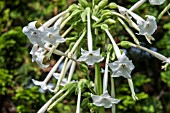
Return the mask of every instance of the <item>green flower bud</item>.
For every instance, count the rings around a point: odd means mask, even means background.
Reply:
[[[73,43],[70,43],[69,48],[70,52],[75,44],[75,42],[71,42]]]
[[[112,2],[113,3],[111,3],[107,6],[111,9],[116,9],[118,7],[117,4]]]
[[[83,99],[83,100],[81,104],[81,107],[84,108],[86,108],[88,103],[89,103],[89,99],[87,98]]]
[[[75,4],[74,4],[70,6],[69,6],[68,10],[71,11],[73,11],[79,8],[79,6]]]
[[[105,7],[108,3],[108,0],[101,0],[98,5],[99,8],[101,9]]]
[[[88,67],[84,64],[80,63],[79,67],[80,65],[80,70],[85,73],[88,74]]]
[[[86,92],[82,94],[82,96],[87,97],[91,97],[91,93],[90,92]]]
[[[108,29],[108,25],[106,24],[102,24],[101,27],[102,30],[107,30]]]
[[[122,41],[120,44],[121,46],[125,48],[129,48],[131,45],[132,44],[134,43],[127,41]]]
[[[111,52],[113,47],[112,48],[112,44],[109,44],[107,48],[107,51],[110,52]]]
[[[82,7],[88,7],[89,4],[88,3],[86,0],[78,0],[78,1]]]
[[[86,87],[86,82],[89,82],[85,79],[81,79],[78,83],[78,88],[83,89],[84,89],[85,85]]]
[[[76,41],[78,39],[75,37],[70,37],[65,39],[68,41]]]
[[[94,0],[94,3],[95,5],[99,3],[100,0]]]
[[[109,24],[109,25],[117,23],[116,22],[116,21],[110,18],[108,20],[107,18],[104,22],[105,24]]]
[[[77,9],[73,11],[70,16],[74,16],[82,11],[79,10]]]

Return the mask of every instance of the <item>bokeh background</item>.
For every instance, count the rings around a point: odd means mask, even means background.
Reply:
[[[40,107],[52,97],[52,93],[47,91],[43,91],[38,87],[33,85],[31,79],[43,80],[49,71],[56,61],[57,57],[52,59],[50,62],[50,67],[44,70],[40,69],[36,63],[31,62],[31,56],[29,53],[31,49],[32,45],[29,41],[27,37],[22,33],[22,28],[32,21],[37,20],[42,23],[53,17],[53,16],[66,9],[71,4],[78,2],[75,0],[1,0],[0,3],[0,72],[0,113],[36,113]],[[122,99],[121,103],[117,105],[117,113],[170,113],[170,67],[168,67],[167,71],[161,70],[162,62],[158,60],[151,55],[144,51],[137,49],[133,48],[129,48],[127,50],[127,54],[131,60],[132,59],[135,66],[136,67],[132,74],[132,77],[134,82],[135,90],[139,99],[138,101],[134,101],[131,97],[129,87],[126,79],[116,79],[116,97]],[[138,36],[140,41],[142,42],[141,45],[158,52],[166,56],[170,56],[170,16],[166,13],[158,22],[158,28],[154,34],[155,41],[150,44],[146,41],[144,37]],[[76,96],[69,96],[55,106],[55,108],[49,113],[75,113],[76,105]],[[147,2],[134,12],[139,14],[143,17],[148,14],[158,17],[159,14],[170,1],[168,0],[161,6],[155,6],[151,5]],[[115,37],[118,42],[125,39],[127,40],[131,40],[129,34],[124,30],[122,26],[118,24],[113,31],[117,33]],[[113,0],[118,4],[128,8],[139,0]],[[87,107],[83,107],[83,113],[89,113],[88,105]],[[106,112],[110,113],[110,110],[106,110]],[[74,76],[79,77],[79,74]]]

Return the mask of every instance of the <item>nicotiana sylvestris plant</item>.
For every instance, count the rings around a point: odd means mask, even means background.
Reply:
[[[157,29],[156,17],[147,14],[145,19],[140,16],[133,11],[148,1],[146,0],[140,0],[128,9],[117,4],[113,2],[109,3],[108,4],[108,0],[92,0],[91,2],[86,0],[78,0],[78,5],[74,4],[70,6],[67,10],[63,11],[46,22],[39,27],[40,28],[36,27],[37,21],[30,22],[30,23],[22,29],[23,33],[28,37],[30,41],[33,45],[32,49],[30,53],[32,56],[32,62],[36,62],[42,69],[48,68],[49,64],[44,62],[49,61],[53,54],[60,56],[59,60],[56,63],[51,69],[44,80],[40,81],[33,79],[31,80],[35,85],[39,86],[44,90],[49,90],[54,94],[52,98],[48,101],[39,109],[38,113],[43,113],[52,109],[56,104],[64,99],[68,95],[76,93],[77,95],[77,104],[76,113],[80,113],[81,111],[82,93],[88,100],[86,104],[93,113],[94,109],[94,106],[99,108],[96,111],[97,112],[104,113],[104,108],[112,108],[112,113],[116,113],[116,109],[115,105],[119,103],[121,100],[115,96],[114,78],[121,77],[127,79],[130,89],[133,100],[139,100],[135,93],[132,79],[131,74],[134,68],[133,61],[129,59],[126,55],[126,53],[121,50],[118,45],[125,47],[130,46],[141,49],[148,52],[165,63],[164,70],[170,63],[170,59],[156,52],[141,46],[138,39],[138,35],[143,35],[150,44],[155,38],[151,36]],[[114,37],[111,32],[115,29],[108,29],[113,26],[118,22],[122,25],[132,38],[135,42],[121,41],[119,45],[115,41]],[[83,77],[83,79],[79,78],[78,80],[72,80],[76,69],[86,72],[87,76]],[[150,4],[155,5],[159,5],[163,4],[167,0],[148,0]],[[57,83],[54,88],[49,86],[50,80],[53,76],[56,79]],[[69,45],[67,50],[63,51],[59,50],[58,46],[63,46],[62,44]],[[101,63],[105,64],[104,72],[104,76],[101,78]],[[88,73],[89,66],[94,67],[95,73]],[[56,71],[63,61],[61,72]],[[99,35],[103,37],[102,42],[99,39]],[[111,84],[112,85],[108,84],[108,79],[111,79]],[[160,19],[166,10],[162,10],[164,11],[159,17]],[[74,37],[72,34],[73,32],[77,34]],[[133,29],[136,30],[135,33],[131,30]],[[115,54],[116,58],[113,58],[113,54]],[[108,85],[110,85],[111,89],[108,89]],[[100,46],[97,45],[99,42]]]

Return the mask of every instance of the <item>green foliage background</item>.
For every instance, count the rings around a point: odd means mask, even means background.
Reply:
[[[0,0],[0,16],[1,14],[0,23],[0,108],[0,112],[5,113],[5,111],[12,113],[8,108],[15,108],[13,111],[24,113],[34,113],[53,95],[47,91],[42,93],[39,91],[39,87],[33,86],[31,79],[41,79],[45,77],[48,71],[44,71],[39,68],[34,62],[33,64],[30,57],[29,52],[32,46],[25,35],[22,32],[22,28],[27,25],[31,21],[37,20],[42,23],[43,23],[58,13],[62,11],[68,7],[71,3],[75,3],[78,1],[70,0],[49,0],[45,1],[39,0]],[[161,62],[150,55],[143,51],[135,50],[131,48],[127,49],[128,53],[128,56],[132,59],[135,66],[132,77],[134,81],[135,90],[140,101],[134,101],[131,97],[129,88],[126,80],[122,79],[116,79],[116,96],[122,100],[117,106],[117,113],[123,113],[121,112],[132,113],[170,113],[170,67],[165,71],[161,70]],[[158,22],[158,28],[154,35],[155,41],[151,45],[146,42],[144,38],[139,36],[139,40],[141,41],[143,45],[151,49],[155,49],[166,56],[170,56],[170,16],[166,13]],[[51,113],[74,113],[76,108],[76,97],[68,97],[58,104],[56,106]],[[147,2],[145,4],[135,11],[143,16],[147,14],[151,14],[157,18],[159,14],[168,3],[168,0],[163,5],[159,6],[155,6],[151,5]],[[119,24],[116,27],[117,36],[120,40],[125,39],[130,40],[129,37],[130,37],[123,28]],[[116,0],[115,2],[125,7],[129,7],[133,4],[139,0]],[[88,107],[81,107],[88,113]],[[6,101],[11,105],[5,105]],[[107,109],[108,113],[111,111]],[[84,103],[87,100],[83,100]]]

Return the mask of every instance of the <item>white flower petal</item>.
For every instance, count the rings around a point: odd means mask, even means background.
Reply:
[[[163,4],[166,0],[149,0],[150,4],[155,5],[159,5]]]
[[[100,55],[100,49],[96,50],[89,52],[91,51],[88,51],[81,49],[81,52],[82,56],[80,57],[79,58],[77,61],[83,61],[87,63],[85,64],[92,65],[97,62],[101,62],[104,58]]]
[[[38,81],[33,79],[32,80],[34,84],[39,86],[44,90],[48,89],[46,83],[42,81]]]
[[[147,19],[146,21],[137,21],[138,26],[140,30],[139,31],[139,35],[145,35],[150,36],[154,33],[157,28],[156,19],[155,17],[151,16],[150,17],[148,14]]]
[[[129,60],[127,56],[123,53],[118,59],[119,60],[108,64],[111,69],[113,73],[112,77],[118,77],[122,76],[126,78],[131,78],[131,74],[130,76],[132,70],[135,68],[131,60]]]
[[[115,99],[111,98],[111,97],[108,93],[108,91],[104,91],[106,92],[101,95],[100,96],[91,94],[91,97],[93,101],[93,104],[97,106],[105,106],[103,107],[108,108],[112,107],[112,104],[117,104],[120,100],[119,99]]]

